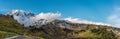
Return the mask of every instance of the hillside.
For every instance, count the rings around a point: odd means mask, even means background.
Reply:
[[[23,30],[21,29],[24,29],[24,27],[18,23],[16,22],[18,21],[13,20],[11,17],[3,15],[0,15],[0,38],[8,37],[13,36],[19,34],[23,34],[21,33],[25,31]]]
[[[60,26],[62,27],[57,27],[60,25],[55,25],[61,23],[62,22],[66,23],[63,21],[57,21],[59,20],[55,21],[49,23],[45,25],[43,25],[40,27],[38,26],[34,28],[32,26],[31,32],[34,32],[35,35],[35,33],[38,34],[34,36],[39,36],[38,32],[43,32],[45,36],[43,36],[47,39],[119,39],[118,36],[119,38],[118,33],[113,32],[117,29],[119,28],[116,28],[108,26],[94,25],[90,24],[92,25],[88,24],[90,25],[86,24],[72,24],[74,23],[70,24],[72,23],[67,23],[67,25],[71,25],[69,27],[71,26],[71,28],[69,28],[63,25]]]
[[[44,25],[39,25],[27,27],[24,27],[24,26],[20,24],[11,17],[9,16],[4,15],[0,15],[0,38],[4,38],[18,35],[36,38],[41,39],[118,39],[119,35],[118,36],[119,32],[118,33],[116,32],[120,30],[119,28],[117,28],[109,26],[96,25],[90,24],[83,24],[71,23],[66,21],[60,20],[55,20]]]

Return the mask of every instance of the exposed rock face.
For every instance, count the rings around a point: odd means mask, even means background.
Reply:
[[[16,20],[21,24],[27,27],[31,26],[40,25],[46,24],[46,23],[55,19],[58,19],[60,15],[61,14],[46,13],[48,14],[39,13],[41,14],[35,15],[34,13],[28,12],[21,10],[13,10],[11,11],[6,15],[10,16],[15,20]]]
[[[73,23],[68,23],[66,21],[59,21],[60,20],[52,21],[53,22],[47,23],[46,25],[42,25],[40,27],[36,27],[31,29],[31,31],[28,32],[44,32],[44,35],[46,35],[45,37],[46,39],[88,39],[89,38],[89,39],[94,39],[95,38],[95,39],[99,39],[99,37],[84,37],[85,36],[88,35],[88,34],[85,35],[82,38],[80,34],[85,32],[85,33],[87,32],[88,33],[90,34],[96,33],[96,34],[100,32],[101,33],[103,34],[104,37],[104,34],[103,33],[105,33],[105,32],[111,35],[110,36],[114,36],[112,38],[109,39],[116,39],[117,36],[113,32],[112,30],[113,30],[113,27],[108,27],[108,26],[92,25],[91,23],[89,26],[88,24],[86,25],[86,24],[73,24]],[[37,35],[34,35],[37,36]],[[101,37],[103,37],[101,36]],[[102,30],[103,30],[103,31]],[[36,33],[37,34],[37,33]],[[105,35],[106,36],[106,35]],[[107,37],[106,37],[107,38]],[[102,39],[102,38],[101,38]],[[104,39],[105,39],[105,38]]]
[[[27,34],[28,36],[34,36],[36,39],[37,37],[41,37],[46,39],[117,39],[119,36],[120,29],[119,28],[111,27],[111,25],[109,26],[105,24],[101,25],[101,22],[100,25],[98,25],[99,23],[91,23],[91,22],[80,21],[80,23],[74,23],[68,20],[60,20],[60,19],[54,19],[54,17],[56,18],[55,16],[57,16],[56,14],[54,16],[51,16],[50,14],[47,14],[47,17],[46,18],[42,18],[43,17],[43,14],[40,14],[40,16],[37,16],[37,17],[41,17],[41,18],[38,19],[36,20],[35,15],[31,13],[28,13],[20,10],[15,10],[15,11],[10,12],[10,14],[8,14],[8,16],[0,15],[3,16],[2,19],[0,21],[3,21],[3,22],[1,22],[2,24],[0,24],[1,25],[0,28],[1,28],[1,31],[10,32],[10,34],[13,33],[16,35],[16,34],[20,34],[21,36],[19,36],[13,39],[32,39],[28,37],[29,38],[22,36],[25,33],[25,34]],[[14,18],[13,19],[11,17],[10,20],[6,19],[9,18],[9,16]],[[52,19],[54,19],[54,20],[51,20],[51,18],[49,18],[49,16],[53,17]],[[5,28],[5,29],[2,29],[4,26],[7,27],[8,29]],[[24,27],[21,25],[20,24],[23,24],[24,26],[27,26],[27,27]],[[15,21],[15,23],[13,23],[12,21]],[[10,20],[13,20],[10,22]],[[18,23],[16,23],[16,21],[17,21]],[[20,29],[20,31],[17,30]],[[49,19],[47,19],[48,17]],[[18,24],[17,26],[16,24]],[[18,25],[20,25],[19,27]],[[2,28],[1,26],[3,26]],[[11,29],[10,27],[12,27]],[[3,24],[6,23],[6,24]],[[6,18],[4,19],[4,18]],[[6,21],[6,20],[8,20]],[[17,20],[15,21],[15,20]],[[19,23],[21,23],[19,24]],[[46,14],[45,14],[46,15]],[[53,15],[53,14],[52,14]],[[42,16],[42,17],[41,16]],[[58,16],[59,17],[59,16]],[[4,21],[3,20],[4,20]],[[8,25],[7,25],[8,24]],[[21,27],[22,26],[22,27]],[[20,27],[21,27],[21,28]],[[14,29],[15,28],[15,29]],[[25,32],[24,31],[25,31]],[[22,32],[22,33],[21,33]],[[24,32],[24,33],[23,33]],[[4,35],[4,34],[3,35]]]
[[[41,13],[37,15],[33,14],[35,13],[28,12],[21,10],[14,10],[10,11],[7,15],[8,15],[12,17],[16,20],[21,24],[23,24],[23,25],[28,27],[29,26],[42,25],[47,24],[45,23],[50,22],[56,20],[56,19],[61,20],[68,21],[73,23],[86,24],[90,24],[99,25],[103,25],[104,27],[104,25],[108,26],[112,26],[112,25],[99,22],[94,22],[82,20],[80,20],[76,18],[77,19],[71,18],[63,18],[59,17],[62,15],[58,13],[49,13],[43,14],[45,13]],[[43,21],[42,22],[42,20],[43,20]]]
[[[27,27],[24,27],[15,21],[14,19],[10,18],[8,17],[10,16],[1,15],[0,18],[0,22],[1,20],[0,25],[1,25],[0,28],[0,34],[1,36],[10,37],[6,35],[10,35],[11,36],[22,35],[15,38],[17,39],[18,38],[22,39],[26,38],[24,39],[32,39],[30,38],[31,37],[36,38],[38,39],[37,36],[38,37],[42,37],[40,38],[38,38],[40,39],[42,38],[47,39],[116,39],[120,36],[118,35],[119,33],[120,28],[119,30],[119,28],[111,27],[112,26],[99,25],[89,24],[85,24],[73,23],[68,21],[62,20],[55,20],[47,23],[43,25],[39,25]],[[47,21],[43,19],[42,19],[39,21]],[[26,37],[27,36],[31,36],[30,37]],[[25,37],[24,34],[26,35]],[[0,37],[3,38],[5,37]],[[10,34],[7,34],[8,33]]]

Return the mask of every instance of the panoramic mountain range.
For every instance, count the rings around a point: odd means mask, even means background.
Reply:
[[[113,27],[113,25],[109,24],[107,24],[99,22],[95,22],[83,20],[77,19],[79,18],[74,18],[70,17],[66,18],[61,17],[61,14],[59,12],[55,13],[50,13],[52,12],[46,13],[41,13],[37,15],[31,12],[27,12],[22,10],[11,10],[11,11],[4,15],[2,13],[0,16],[0,39],[21,39],[19,38],[24,39],[120,39],[120,28]],[[15,37],[12,36],[17,36]],[[13,37],[11,38],[8,37]]]
[[[88,21],[84,20],[80,20],[77,18],[67,17],[69,18],[62,18],[60,13],[59,12],[55,13],[47,12],[49,13],[41,13],[37,15],[33,14],[35,13],[28,12],[21,10],[13,10],[7,13],[9,14],[6,15],[12,16],[14,20],[18,20],[16,21],[20,23],[20,24],[24,24],[24,26],[28,26],[39,25],[37,24],[41,25],[46,24],[48,22],[50,22],[54,20],[60,20],[69,21],[73,23],[78,23],[83,24],[81,23],[85,24],[89,24],[102,25],[112,26],[113,25],[103,23],[95,22]]]

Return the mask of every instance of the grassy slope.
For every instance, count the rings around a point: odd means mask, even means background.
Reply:
[[[78,30],[76,31],[62,28],[60,28],[53,25],[55,24],[51,25],[53,24],[49,24],[45,25],[39,28],[33,28],[31,29],[31,32],[39,32],[43,32],[45,36],[43,36],[47,39],[117,39],[116,35],[110,30],[109,32],[108,28],[101,26],[102,27],[96,26],[95,25],[93,26],[94,25],[87,26],[82,25],[80,29],[82,30]],[[32,30],[36,30],[34,31],[32,31]],[[39,35],[35,35],[38,36],[39,36]],[[97,27],[99,28],[96,28]],[[34,34],[35,34],[36,33],[34,33]],[[37,33],[37,34],[38,34],[39,33]],[[41,36],[42,35],[40,35],[40,36]]]
[[[8,37],[13,36],[19,34],[23,34],[21,33],[25,31],[21,29],[24,29],[22,28],[24,27],[11,18],[3,15],[0,15],[0,38]]]
[[[25,28],[24,26],[20,24],[16,21],[10,17],[9,16],[1,15],[0,16],[0,38],[4,38],[18,35],[22,35],[23,37],[23,35],[27,37],[34,37],[32,38],[36,37],[31,34],[29,33],[31,32],[26,32],[30,29],[29,28]],[[44,39],[40,36],[36,38],[42,39]]]

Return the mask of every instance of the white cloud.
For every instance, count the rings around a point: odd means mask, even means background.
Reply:
[[[108,17],[107,21],[112,24],[116,27],[120,27],[120,15],[114,14],[116,15],[112,15]]]
[[[67,20],[71,22],[75,23],[88,24],[93,24],[98,25],[102,25],[113,26],[110,24],[108,24],[100,22],[95,22],[84,20],[80,20],[79,18],[75,18],[69,17],[70,18],[65,18],[65,20]]]
[[[115,26],[113,27],[120,27],[120,8],[117,7],[117,9],[116,7],[112,15],[108,16],[107,21],[112,24]]]
[[[60,18],[61,14],[59,13],[52,13],[48,12],[50,13],[41,13],[35,16],[36,21],[37,20],[42,19],[51,20],[54,19],[52,20]]]
[[[0,9],[0,11],[8,11],[8,9]]]
[[[0,14],[6,14],[7,11],[8,13],[8,9],[0,9]]]

